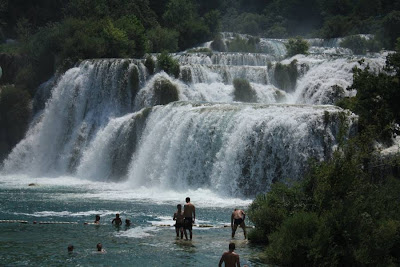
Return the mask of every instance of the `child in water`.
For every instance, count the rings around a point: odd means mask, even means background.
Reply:
[[[177,212],[174,213],[173,220],[177,221],[176,222],[175,224],[176,236],[179,237],[179,233],[180,231],[181,239],[183,239],[183,234],[184,218],[182,210],[182,206],[183,205],[179,204],[177,206]]]

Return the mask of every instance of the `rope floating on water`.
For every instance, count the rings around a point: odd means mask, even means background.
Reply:
[[[205,224],[193,224],[194,227],[205,228],[223,228],[232,227],[229,225],[217,226]],[[171,224],[167,224],[155,225],[153,224],[153,226],[162,227],[173,227],[176,226]],[[246,226],[246,228],[254,228],[254,226]]]
[[[44,222],[39,222],[39,224],[78,224],[78,222],[66,222],[50,221],[42,221]]]

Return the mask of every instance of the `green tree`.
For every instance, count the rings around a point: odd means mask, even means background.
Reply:
[[[287,51],[286,57],[291,57],[298,54],[303,54],[307,55],[308,54],[308,50],[310,46],[308,42],[302,38],[301,37],[297,37],[295,38],[291,38],[287,41],[289,42],[285,44]]]
[[[171,52],[176,52],[178,49],[178,41],[179,33],[175,30],[165,28],[157,27],[152,29],[151,29],[147,32],[147,36],[149,41],[149,50],[152,52],[160,52],[164,50]]]

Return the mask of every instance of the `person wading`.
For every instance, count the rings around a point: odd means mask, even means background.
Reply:
[[[186,239],[187,239],[187,231],[185,230],[189,230],[190,236],[190,240],[192,240],[192,226],[195,221],[195,207],[191,202],[190,204],[190,199],[188,196],[186,199],[186,203],[184,206],[184,210],[183,214],[185,218],[184,219],[184,231]]]
[[[245,214],[243,210],[238,209],[234,209],[231,216],[231,222],[232,234],[232,238],[234,238],[237,227],[240,226],[243,230],[245,239],[247,238],[245,222]]]
[[[225,267],[240,267],[240,259],[238,254],[234,252],[235,248],[235,244],[234,243],[230,243],[229,246],[229,251],[224,252],[219,262],[218,266],[221,267],[223,262],[225,263]]]

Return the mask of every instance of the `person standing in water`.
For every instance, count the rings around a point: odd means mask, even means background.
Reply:
[[[234,252],[235,248],[235,243],[230,243],[229,246],[229,251],[224,252],[219,262],[218,266],[221,267],[223,262],[225,263],[225,267],[240,267],[240,259],[238,254]]]
[[[184,217],[184,231],[186,239],[187,239],[187,234],[186,230],[189,230],[190,236],[190,240],[192,240],[192,226],[195,221],[195,207],[191,202],[190,204],[190,199],[188,196],[186,199],[186,204],[184,205],[184,209],[183,213]]]
[[[122,221],[120,217],[119,218],[120,214],[118,213],[117,212],[116,216],[117,217],[112,220],[112,224],[116,224],[114,225],[118,226],[122,225]]]
[[[234,238],[237,227],[240,226],[243,230],[245,239],[247,238],[245,222],[245,214],[243,210],[238,209],[234,209],[231,216],[231,222],[232,234],[232,238]]]
[[[182,206],[183,205],[179,204],[177,206],[177,212],[174,213],[173,220],[177,222],[175,224],[176,236],[179,237],[179,232],[181,236],[181,239],[183,239],[184,216],[182,210]],[[185,231],[185,236],[187,240],[187,235]]]

